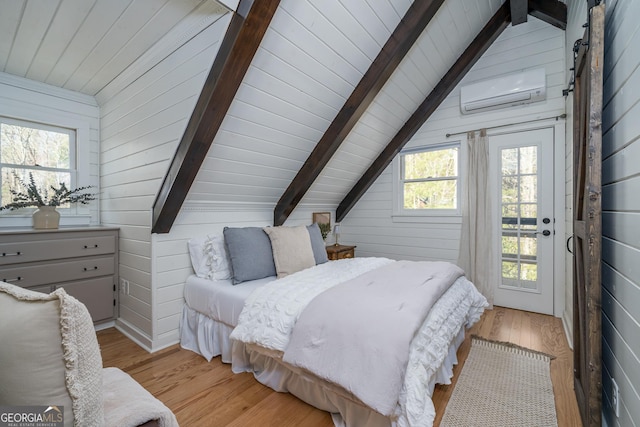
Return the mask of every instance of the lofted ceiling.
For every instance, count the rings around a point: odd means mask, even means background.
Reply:
[[[334,119],[411,5],[412,0],[282,0],[196,179],[188,196],[189,201],[241,201],[247,198],[273,207]],[[424,99],[504,1],[500,0],[446,0],[422,34],[304,197],[302,203],[320,206],[336,206]],[[245,167],[238,164],[236,156],[242,156]]]
[[[208,0],[0,0],[0,71],[10,74],[97,97],[102,89],[124,72],[137,60],[153,49],[159,41],[171,35],[178,41],[194,32],[211,17],[227,10],[214,1]]]
[[[407,0],[281,0],[269,26],[186,198],[189,202],[256,203],[273,209],[359,83],[414,1]],[[149,67],[164,59],[228,10],[222,3],[234,6],[234,2],[207,0],[0,0],[0,71],[93,96],[100,102],[109,96],[108,88],[120,79],[130,81],[136,78],[130,70],[134,63],[143,61]],[[417,109],[505,0],[446,0],[357,122],[302,199],[302,204],[335,208]],[[541,22],[529,17],[535,23],[530,33],[535,35]],[[541,0],[528,0],[532,3],[546,3]]]
[[[273,206],[283,194],[283,187],[290,184],[347,101],[413,2],[409,0],[325,0],[283,1],[277,10],[208,154],[187,197],[191,201],[234,201],[240,203],[246,200]],[[500,0],[446,0],[407,54],[353,127],[329,162],[304,191],[300,205],[336,207],[383,150],[401,129],[504,2]],[[545,3],[529,0],[528,7],[537,7]],[[242,166],[232,160],[242,155]],[[534,17],[530,21],[550,27]],[[280,224],[280,214],[276,212],[275,224]],[[558,2],[546,2],[551,7]],[[292,210],[297,200],[288,206]]]

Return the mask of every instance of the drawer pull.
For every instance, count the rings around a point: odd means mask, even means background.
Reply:
[[[95,245],[90,246],[92,245],[84,245],[84,249],[93,249],[98,248],[98,244],[93,244]]]
[[[84,266],[83,271],[91,271],[98,270],[98,266],[94,266],[93,268],[89,268],[85,267]]]
[[[14,256],[20,256],[22,252],[18,251],[14,253],[7,253],[3,252],[2,255],[3,257]]]
[[[19,276],[13,279],[2,279],[4,282],[9,283],[18,282],[22,280],[22,277]]]

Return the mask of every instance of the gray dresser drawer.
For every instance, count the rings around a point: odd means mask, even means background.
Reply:
[[[114,253],[115,251],[115,240],[113,236],[98,236],[92,237],[88,237],[68,239],[64,240],[41,240],[21,242],[0,243],[0,265],[56,259],[73,258]]]
[[[110,275],[114,275],[114,260],[113,256],[105,256],[61,261],[50,263],[46,262],[15,266],[4,268],[0,270],[0,280],[24,287],[28,287],[46,284]]]
[[[109,227],[83,227],[51,230],[17,229],[0,230],[0,280],[35,291],[48,293],[60,287],[83,303],[87,308],[94,322],[103,322],[115,319],[118,315],[118,229]]]

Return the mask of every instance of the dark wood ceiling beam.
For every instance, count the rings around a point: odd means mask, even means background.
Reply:
[[[510,4],[511,22],[513,26],[528,22],[527,21],[528,11],[528,0],[510,0]]]
[[[164,179],[153,206],[152,233],[165,233],[169,232],[200,167],[203,162],[255,54],[278,6],[280,0],[241,0],[233,16],[181,140]]]
[[[274,210],[274,225],[282,225],[303,197],[366,110],[401,61],[434,16],[444,0],[423,0],[414,2],[404,16],[356,87],[279,200]]]
[[[533,16],[543,21],[563,30],[566,30],[567,20],[567,5],[561,2],[554,0],[528,0],[528,11],[529,15]]]
[[[510,10],[509,1],[502,5],[454,64],[447,72],[405,124],[389,143],[339,205],[336,211],[336,221],[340,222],[355,205],[394,158],[427,120],[483,54],[510,23]]]

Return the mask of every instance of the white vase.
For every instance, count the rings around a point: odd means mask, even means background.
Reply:
[[[56,210],[55,206],[40,206],[37,211],[34,212],[32,216],[33,220],[33,227],[36,229],[56,229],[59,227],[60,213]]]

